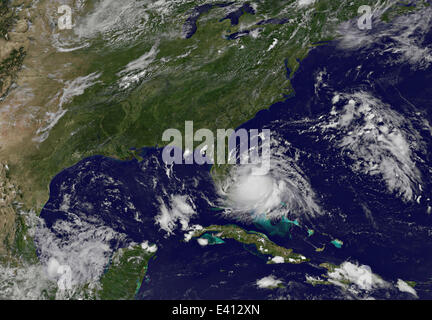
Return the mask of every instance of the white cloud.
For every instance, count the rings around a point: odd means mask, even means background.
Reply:
[[[209,242],[208,239],[202,238],[198,238],[197,241],[200,246],[207,246]]]
[[[344,282],[340,282],[346,280],[355,285],[360,289],[368,291],[381,287],[386,287],[390,285],[372,272],[370,267],[365,265],[358,265],[347,261],[343,263],[337,268],[332,272],[328,273],[329,281],[334,283],[338,285],[345,286]]]
[[[120,234],[96,221],[89,223],[84,221],[74,214],[69,213],[69,220],[60,220],[53,225],[54,231],[62,236],[61,238],[54,234],[51,230],[47,228],[42,220],[38,218],[33,218],[32,234],[40,252],[39,259],[48,279],[57,283],[59,290],[57,293],[57,298],[67,298],[76,293],[78,289],[81,285],[88,284],[90,288],[97,285],[98,281],[106,266],[113,251],[110,246],[110,242],[115,239],[120,241],[124,239],[125,235]]]
[[[119,43],[133,40],[146,29],[149,16],[147,2],[128,0],[119,1],[115,0],[105,0],[97,2],[92,10],[89,12],[85,6],[77,4],[74,10],[74,25],[72,29],[73,33],[69,33],[63,34],[60,32],[53,34],[53,45],[60,51],[73,51],[88,46],[91,40],[97,37],[101,37],[112,45]]]
[[[400,279],[398,279],[396,287],[402,292],[406,292],[411,294],[418,298],[417,293],[415,289],[409,285],[404,281]]]
[[[282,282],[281,280],[277,279],[272,275],[269,276],[265,277],[264,277],[256,281],[256,285],[260,288],[268,289],[269,288],[275,288],[279,286]]]
[[[424,40],[432,25],[432,9],[428,8],[423,8],[412,13],[399,16],[389,23],[380,22],[379,18],[393,3],[386,4],[385,2],[380,5],[374,7],[373,15],[375,18],[373,21],[373,33],[364,32],[357,27],[357,20],[354,24],[352,21],[342,23],[339,30],[341,37],[340,46],[345,49],[354,50],[375,46],[379,48],[381,57],[386,57],[381,54],[387,52],[394,53],[392,57],[385,62],[391,64],[403,62],[409,62],[414,69],[425,69],[432,63],[432,46],[424,44]],[[396,54],[397,59],[393,59]]]
[[[277,44],[278,43],[278,39],[274,38],[272,43],[267,50],[267,51],[271,51]]]
[[[184,234],[184,238],[185,242],[189,242],[192,238],[196,231],[201,230],[204,228],[200,225],[193,225],[189,227],[189,231]]]
[[[226,209],[224,213],[229,217],[245,222],[263,218],[272,220],[276,220],[289,214],[299,216],[306,214],[312,216],[319,214],[320,209],[315,200],[315,194],[301,169],[296,163],[296,150],[292,148],[284,138],[278,136],[273,132],[271,137],[270,160],[270,168],[266,175],[254,175],[261,165],[249,164],[237,165],[232,167],[225,180],[216,182],[221,200],[219,206]]]
[[[70,102],[73,97],[81,95],[85,92],[86,89],[92,86],[97,83],[97,79],[102,75],[95,72],[83,77],[79,77],[71,81],[66,82],[65,88],[64,88],[59,100],[58,110],[55,112],[47,112],[46,115],[47,116],[46,120],[47,124],[43,127],[39,128],[35,134],[40,135],[32,140],[39,142],[42,142],[47,139],[51,130],[66,113],[67,109],[63,109],[63,105]]]
[[[119,87],[122,89],[127,89],[130,85],[138,82],[145,77],[148,73],[147,67],[153,62],[158,52],[157,48],[158,44],[157,43],[153,45],[150,51],[146,53],[137,59],[131,62],[121,71],[117,75],[122,77],[119,83]]]
[[[172,195],[170,201],[168,205],[165,204],[162,199],[158,199],[161,203],[160,209],[160,213],[155,217],[156,222],[160,227],[163,230],[170,236],[177,227],[178,222],[182,225],[182,230],[188,230],[189,226],[189,221],[193,215],[197,214],[196,213],[193,207],[193,203],[188,196],[180,195]]]
[[[298,5],[299,7],[303,7],[308,6],[316,2],[314,1],[316,0],[298,0]]]
[[[283,257],[279,256],[274,256],[270,261],[274,263],[279,264],[285,263],[285,261]]]
[[[386,183],[389,191],[396,192],[405,200],[412,200],[417,186],[421,181],[421,175],[415,164],[413,150],[417,149],[421,142],[421,137],[406,118],[392,110],[391,106],[387,105],[367,92],[361,91],[351,94],[335,94],[333,101],[335,105],[330,113],[330,117],[321,125],[321,129],[326,133],[326,138],[337,143],[342,150],[346,151],[348,156],[354,160],[353,170],[372,175],[380,175]]]
[[[24,265],[17,267],[0,266],[0,297],[10,299],[39,299],[50,298],[46,293],[55,294],[56,299],[80,298],[80,294],[84,294],[83,285],[88,285],[89,292],[98,286],[98,282],[106,266],[113,251],[110,247],[110,241],[115,240],[123,241],[125,236],[107,227],[102,226],[96,221],[89,223],[82,220],[76,215],[69,213],[69,219],[56,222],[52,227],[54,232],[47,228],[43,220],[33,212],[22,214],[26,217],[29,228],[29,235],[34,239],[39,251],[39,262],[33,265]]]
[[[47,292],[54,292],[57,286],[56,282],[51,280],[47,275],[45,267],[40,264],[35,264],[31,265],[23,265],[19,267],[15,267],[3,265],[0,265],[0,299],[5,300],[36,300],[45,298],[49,298],[43,294]]]
[[[153,253],[157,251],[157,249],[158,249],[156,244],[150,245],[148,241],[144,241],[141,245],[142,249],[143,249],[151,253]]]

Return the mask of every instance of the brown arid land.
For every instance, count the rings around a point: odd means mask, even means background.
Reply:
[[[0,255],[7,253],[7,249],[14,241],[17,216],[20,210],[28,210],[32,209],[38,212],[48,198],[48,185],[44,191],[33,187],[35,178],[31,175],[31,170],[26,167],[25,160],[38,150],[41,132],[41,128],[47,127],[52,119],[52,115],[58,112],[60,101],[65,84],[69,80],[85,74],[87,61],[69,52],[59,52],[52,44],[52,36],[57,27],[53,22],[57,15],[58,1],[52,1],[10,0],[9,5],[9,15],[13,14],[13,21],[4,37],[0,39],[0,61],[5,62],[18,52],[22,52],[23,58],[22,62],[12,66],[1,76],[0,99],[0,249]]]

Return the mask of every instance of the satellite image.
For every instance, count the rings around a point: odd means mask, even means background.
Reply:
[[[0,300],[402,300],[432,300],[432,0],[355,0],[0,0]],[[178,306],[171,313],[204,315],[206,311]],[[244,312],[257,312],[251,304]]]

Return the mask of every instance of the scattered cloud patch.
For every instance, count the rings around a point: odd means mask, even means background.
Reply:
[[[273,263],[277,264],[281,264],[285,263],[285,261],[283,257],[279,256],[274,256],[270,261]]]
[[[189,242],[192,238],[196,231],[202,230],[204,228],[200,225],[192,225],[191,227],[190,225],[189,231],[184,234],[184,238],[185,242]]]
[[[147,67],[154,61],[158,52],[157,45],[159,44],[155,43],[148,53],[146,53],[137,59],[127,64],[125,68],[116,75],[121,76],[121,78],[119,82],[119,86],[121,89],[125,89],[129,88],[132,84],[137,83],[143,79],[148,73]]]
[[[256,284],[259,288],[264,289],[271,289],[276,288],[283,283],[282,282],[282,281],[276,278],[275,276],[271,275],[270,276],[264,277],[256,281]]]
[[[207,246],[209,242],[208,239],[202,238],[198,238],[197,241],[200,246]]]
[[[160,208],[160,212],[155,219],[160,228],[165,231],[167,235],[171,235],[176,228],[177,230],[177,223],[181,223],[181,230],[188,230],[189,226],[189,222],[192,216],[196,214],[193,203],[188,196],[180,195],[173,195],[170,200],[168,204],[164,203],[161,198],[159,200],[161,203]]]
[[[341,36],[340,47],[349,50],[370,49],[373,45],[379,48],[381,57],[384,52],[393,54],[391,58],[385,62],[391,64],[407,62],[415,69],[425,69],[432,63],[432,48],[425,40],[429,31],[432,26],[432,9],[427,7],[420,10],[397,17],[389,23],[380,22],[380,18],[386,10],[394,4],[390,2],[389,4],[384,3],[374,6],[373,13],[373,27],[372,32],[365,32],[357,27],[357,20],[341,23],[339,32]]]
[[[144,241],[141,245],[142,249],[143,249],[149,252],[149,253],[153,253],[157,251],[157,249],[158,249],[156,244],[150,245],[148,241]]]
[[[315,3],[315,0],[298,0],[298,6],[301,7],[305,7],[311,5]]]
[[[406,292],[411,294],[417,298],[418,298],[418,296],[416,290],[404,281],[400,279],[399,278],[396,285],[398,289],[402,292]]]
[[[253,164],[233,166],[225,180],[219,181],[217,187],[222,202],[218,205],[225,209],[224,214],[229,217],[246,223],[265,218],[274,221],[280,219],[288,214],[298,216],[306,215],[315,216],[320,213],[320,209],[315,200],[315,194],[301,169],[296,163],[295,153],[299,150],[293,149],[285,139],[272,133],[269,159],[270,167],[266,175],[255,175],[262,166]]]
[[[46,115],[47,116],[46,120],[47,124],[43,127],[38,129],[36,133],[38,136],[33,141],[41,142],[45,141],[48,137],[51,130],[66,113],[67,109],[63,109],[63,105],[70,102],[73,97],[81,95],[85,92],[86,89],[96,84],[98,79],[102,74],[94,72],[86,76],[79,77],[71,81],[66,82],[66,85],[59,99],[59,104],[57,112],[47,112]]]
[[[329,281],[334,283],[338,285],[345,286],[347,281],[352,284],[356,286],[360,289],[368,291],[381,287],[386,287],[390,285],[385,281],[376,275],[372,273],[370,267],[365,265],[359,265],[346,261],[333,271],[328,273]]]
[[[272,50],[277,44],[278,43],[278,39],[274,38],[272,43],[267,50],[267,52]]]
[[[402,116],[385,103],[366,92],[360,91],[352,94],[335,94],[333,101],[334,105],[326,122],[320,125],[328,140],[334,141],[353,161],[352,167],[354,171],[361,172],[372,176],[380,175],[385,182],[390,192],[396,192],[406,201],[413,199],[418,185],[421,183],[421,174],[416,165],[413,151],[417,150],[421,142],[421,137],[406,118]]]

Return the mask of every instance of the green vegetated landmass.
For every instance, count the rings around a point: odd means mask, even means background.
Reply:
[[[14,244],[11,246],[10,251],[15,257],[19,258],[20,261],[24,261],[32,263],[37,263],[38,259],[36,252],[36,247],[34,243],[32,238],[29,236],[28,227],[26,224],[25,218],[21,215],[18,215],[16,219],[15,228],[15,235]]]
[[[267,289],[282,289],[287,287],[282,283],[279,283],[279,284],[267,287],[269,288]]]
[[[21,69],[26,53],[23,46],[12,50],[8,57],[2,57],[3,61],[0,61],[0,98],[2,98],[7,92],[12,83],[16,78],[17,72]],[[11,4],[9,0],[0,0],[0,37],[8,41],[8,33],[13,26],[16,19],[15,10],[16,3]]]
[[[0,0],[0,37],[4,38],[6,36],[9,29],[13,23],[14,16],[13,11],[9,9],[8,3],[9,5],[9,0]]]
[[[11,83],[5,83],[8,77],[15,79],[17,71],[21,69],[26,53],[23,47],[22,47],[17,50],[15,48],[11,53],[8,58],[0,62],[0,93],[5,91],[10,84]],[[6,86],[6,88],[2,87]]]
[[[337,284],[346,286],[350,286],[352,284],[351,280],[347,279],[346,278],[342,276],[341,278],[336,279],[332,279],[329,275],[337,270],[341,266],[327,262],[323,263],[322,262],[319,266],[327,270],[327,274],[323,274],[322,277],[324,278],[307,278],[307,282],[315,286],[316,285],[333,285]],[[382,280],[383,280],[379,275],[375,274],[374,275],[374,276]],[[409,284],[408,281],[407,284]]]
[[[42,143],[36,152],[25,160],[24,169],[28,174],[33,190],[27,199],[40,206],[47,200],[47,188],[52,177],[63,169],[88,156],[99,154],[124,159],[133,158],[130,147],[161,146],[168,142],[161,141],[162,133],[169,128],[176,128],[183,132],[185,120],[193,120],[195,129],[206,128],[211,130],[235,128],[253,117],[257,111],[268,108],[271,104],[284,99],[284,95],[294,92],[286,73],[293,74],[298,68],[300,61],[306,57],[313,43],[337,37],[335,29],[340,22],[357,16],[358,5],[375,4],[373,0],[336,1],[332,0],[319,0],[314,5],[300,9],[294,6],[294,1],[269,1],[259,1],[256,15],[246,14],[241,17],[239,25],[232,26],[229,20],[219,21],[226,13],[226,9],[215,8],[198,19],[198,31],[189,39],[182,38],[181,31],[194,3],[180,4],[171,17],[152,16],[152,25],[131,45],[108,47],[97,40],[97,46],[77,51],[77,55],[83,54],[93,63],[88,72],[103,72],[100,80],[104,82],[89,89],[66,107],[70,109],[52,130],[48,139]],[[147,74],[142,81],[125,90],[118,88],[119,72],[130,62],[149,52],[154,45],[158,51],[153,62],[146,68]],[[251,30],[256,29],[257,36],[248,35],[235,40],[227,40],[226,35],[239,31],[245,25]],[[284,24],[269,24],[257,26],[257,22],[271,18],[291,18],[291,22]],[[279,42],[270,50],[275,38]],[[284,10],[291,3],[294,9]],[[34,194],[38,194],[38,199],[31,199]]]
[[[129,300],[134,298],[140,287],[146,273],[148,264],[150,260],[156,254],[138,246],[134,246],[134,247],[121,249],[116,252],[113,256],[110,264],[107,270],[101,278],[100,282],[101,288],[97,293],[97,297],[104,300]]]
[[[307,279],[307,283],[311,284],[312,286],[321,285],[331,285],[332,283],[326,280],[322,279],[309,278],[311,279]]]
[[[319,285],[333,285],[334,283],[328,280],[328,275],[321,275],[325,278],[307,278],[307,282],[312,285],[314,286]],[[325,262],[326,263],[321,263],[319,266],[322,268],[327,269],[328,273],[332,273],[340,266],[331,263]],[[351,282],[345,279],[337,280],[342,284],[349,285]]]
[[[0,77],[3,77],[9,75],[13,72],[20,68],[23,62],[25,56],[25,52],[23,47],[22,47],[18,50],[14,49],[11,53],[9,57],[4,60],[0,63]]]
[[[331,281],[328,280],[329,278],[328,274],[332,273],[340,266],[331,263],[325,262],[326,263],[321,263],[319,266],[322,268],[327,269],[327,274],[323,274],[322,277],[324,278],[307,278],[307,282],[312,285],[314,286],[319,285],[334,285],[335,283]],[[340,279],[336,281],[338,282],[345,285],[349,285],[352,283],[348,280],[344,279]]]
[[[5,264],[12,267],[18,267],[22,262],[33,263],[38,263],[38,258],[36,254],[36,247],[32,239],[29,235],[28,231],[28,227],[23,216],[17,215],[15,222],[15,227],[13,237],[5,237],[3,245],[6,250],[0,256],[0,265]]]
[[[321,263],[319,266],[328,270],[329,273],[331,273],[335,271],[335,269],[339,267],[340,266],[331,263],[325,262],[327,263]]]
[[[221,239],[231,239],[243,244],[250,245],[255,245],[257,250],[262,254],[276,257],[276,256],[284,258],[284,262],[296,264],[308,261],[310,260],[300,254],[294,253],[292,249],[288,249],[280,246],[269,240],[266,235],[258,232],[249,232],[235,225],[227,225],[223,226],[213,225],[197,231],[194,235],[194,237],[199,237],[208,232],[217,232],[217,237]]]

